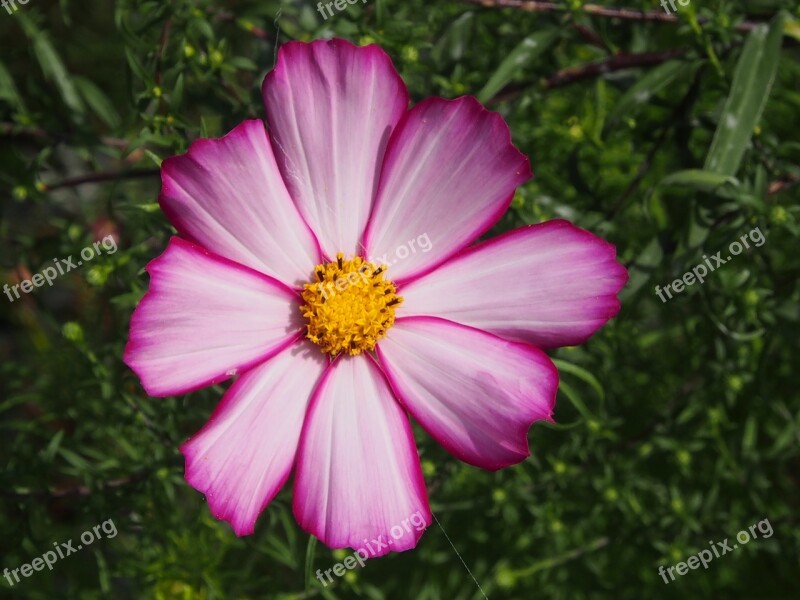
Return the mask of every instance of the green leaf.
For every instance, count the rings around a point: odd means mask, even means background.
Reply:
[[[735,70],[731,90],[723,108],[717,128],[703,169],[726,175],[734,175],[738,170],[744,153],[765,106],[777,71],[780,55],[783,31],[783,14],[779,13],[769,27],[763,24],[756,27],[749,35]]]
[[[94,553],[97,563],[98,575],[98,579],[100,590],[106,597],[112,593],[111,584],[111,577],[109,568],[103,552],[95,549]]]
[[[620,299],[625,302],[636,294],[650,279],[660,265],[663,258],[663,250],[661,245],[656,235],[639,253],[635,263],[629,267],[630,280],[620,293]]]
[[[191,20],[189,27],[189,31],[206,38],[209,40],[214,40],[214,30],[210,23],[204,18],[196,18]]]
[[[156,166],[160,168],[163,161],[163,159],[149,149],[145,148],[144,153],[154,162]],[[148,205],[140,205],[139,209],[140,208],[144,208]],[[156,204],[157,208],[159,206]]]
[[[722,188],[738,188],[740,184],[738,180],[734,177],[713,172],[697,169],[690,169],[676,172],[665,177],[660,181],[659,185],[665,187],[691,190],[708,193],[716,193]]]
[[[558,30],[548,30],[529,35],[520,42],[505,58],[496,69],[483,88],[477,95],[478,100],[483,103],[487,102],[501,89],[516,77],[525,65],[530,63],[550,47],[558,37]]]
[[[557,556],[544,558],[536,561],[515,573],[515,577],[528,577],[535,573],[545,570],[549,570],[557,566],[570,561],[585,554],[593,552],[606,546],[609,542],[609,538],[602,537]]]
[[[78,90],[83,98],[98,118],[111,128],[115,128],[119,126],[121,119],[115,108],[103,92],[93,83],[87,79],[80,77],[74,77],[74,82]]]
[[[133,73],[141,80],[150,85],[151,79],[150,75],[145,70],[133,52],[129,48],[125,48],[126,59]]]
[[[4,100],[19,109],[23,109],[24,107],[22,99],[11,76],[1,61],[0,64],[0,100]]]
[[[651,99],[674,82],[690,78],[701,65],[703,61],[688,62],[677,60],[670,60],[656,67],[648,72],[625,92],[616,103],[615,108],[608,117],[607,128],[612,126],[622,118],[636,114],[643,107],[649,105]]]
[[[238,69],[250,71],[257,71],[259,68],[255,62],[248,58],[240,56],[235,56],[228,60],[228,63]]]
[[[568,373],[581,379],[593,389],[601,402],[604,402],[605,396],[603,388],[600,382],[595,376],[585,369],[579,366],[560,359],[553,359],[553,361],[560,373]]]
[[[51,439],[44,451],[42,453],[42,458],[47,462],[51,462],[59,449],[65,433],[65,430],[61,429],[56,432],[56,433]]]
[[[589,421],[593,420],[593,415],[588,409],[578,393],[569,385],[562,381],[560,381],[558,391],[564,395],[573,405],[581,416],[586,420]]]
[[[448,28],[433,48],[432,56],[437,63],[441,63],[445,59],[456,61],[460,60],[465,54],[468,47],[474,23],[474,12],[468,11],[456,19]]]
[[[790,16],[786,16],[784,24],[784,28],[783,30],[785,35],[794,39],[797,41],[800,41],[800,21]]]
[[[757,423],[754,416],[750,415],[745,423],[742,445],[742,452],[744,456],[757,457],[756,451],[755,453],[757,437]]]
[[[382,26],[384,22],[387,11],[385,4],[385,0],[376,0],[375,5],[375,16],[376,22],[378,26]]]
[[[212,137],[210,131],[210,127],[208,122],[205,116],[201,115],[200,120],[200,133],[201,137],[205,138]]]
[[[30,20],[20,14],[20,18],[24,31],[32,43],[33,50],[45,78],[53,82],[58,89],[62,99],[69,109],[80,115],[85,114],[85,107],[70,75],[61,60],[60,56],[51,43],[49,37]]]
[[[177,110],[180,106],[182,102],[184,93],[184,75],[182,72],[177,78],[174,88],[170,97],[170,106],[173,111]]]
[[[62,456],[67,462],[79,471],[89,472],[91,469],[91,465],[82,457],[68,448],[60,447],[58,449],[58,454]]]
[[[306,551],[305,562],[305,591],[306,595],[309,595],[311,591],[311,581],[313,580],[314,564],[314,559],[317,543],[317,538],[310,534]]]

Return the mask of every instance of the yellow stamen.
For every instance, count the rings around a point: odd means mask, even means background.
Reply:
[[[359,257],[347,261],[340,252],[335,261],[318,265],[314,270],[314,281],[305,285],[301,296],[306,303],[300,307],[303,315],[308,321],[306,337],[320,347],[321,351],[336,356],[343,351],[353,356],[372,349],[394,323],[396,307],[403,301],[396,293],[396,287],[392,282],[383,278],[386,270],[386,265],[376,266]]]

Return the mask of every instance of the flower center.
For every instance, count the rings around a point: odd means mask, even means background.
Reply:
[[[308,321],[306,338],[320,346],[322,351],[335,356],[342,352],[355,355],[372,350],[393,324],[395,319],[395,309],[402,301],[393,282],[383,279],[386,266],[377,266],[358,257],[346,261],[340,252],[335,262],[324,263],[315,267],[316,281],[305,284],[302,296],[305,304],[300,307],[303,315]]]

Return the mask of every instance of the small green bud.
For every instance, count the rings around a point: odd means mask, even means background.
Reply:
[[[419,56],[419,52],[417,48],[413,46],[408,45],[403,47],[402,52],[402,57],[404,61],[410,63],[414,63],[418,62]]]
[[[215,49],[210,52],[209,56],[209,60],[212,67],[217,67],[221,65],[224,61],[224,55],[220,51]]]
[[[76,322],[67,322],[62,327],[62,335],[68,340],[77,343],[84,341],[84,333],[80,324]]]

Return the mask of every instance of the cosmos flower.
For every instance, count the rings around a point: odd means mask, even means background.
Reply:
[[[237,535],[250,534],[259,515],[293,474],[293,510],[299,525],[332,548],[355,547],[380,536],[393,541],[379,553],[414,548],[424,527],[390,536],[410,515],[423,515],[426,527],[432,519],[409,416],[454,456],[473,466],[494,470],[518,463],[529,455],[527,433],[534,421],[551,419],[558,382],[557,370],[542,349],[582,343],[620,310],[616,294],[628,280],[612,245],[562,219],[522,228],[472,246],[506,212],[516,188],[532,176],[528,159],[513,146],[507,124],[472,98],[424,100],[408,110],[409,94],[387,55],[377,46],[357,47],[343,40],[286,43],[262,87],[269,129],[259,120],[245,121],[222,138],[196,140],[187,153],[163,161],[160,206],[182,237],[172,237],[165,252],[149,264],[150,288],[134,312],[124,357],[151,396],[179,395],[238,376],[203,429],[183,445],[187,481],[205,495],[213,515],[230,523]]]

